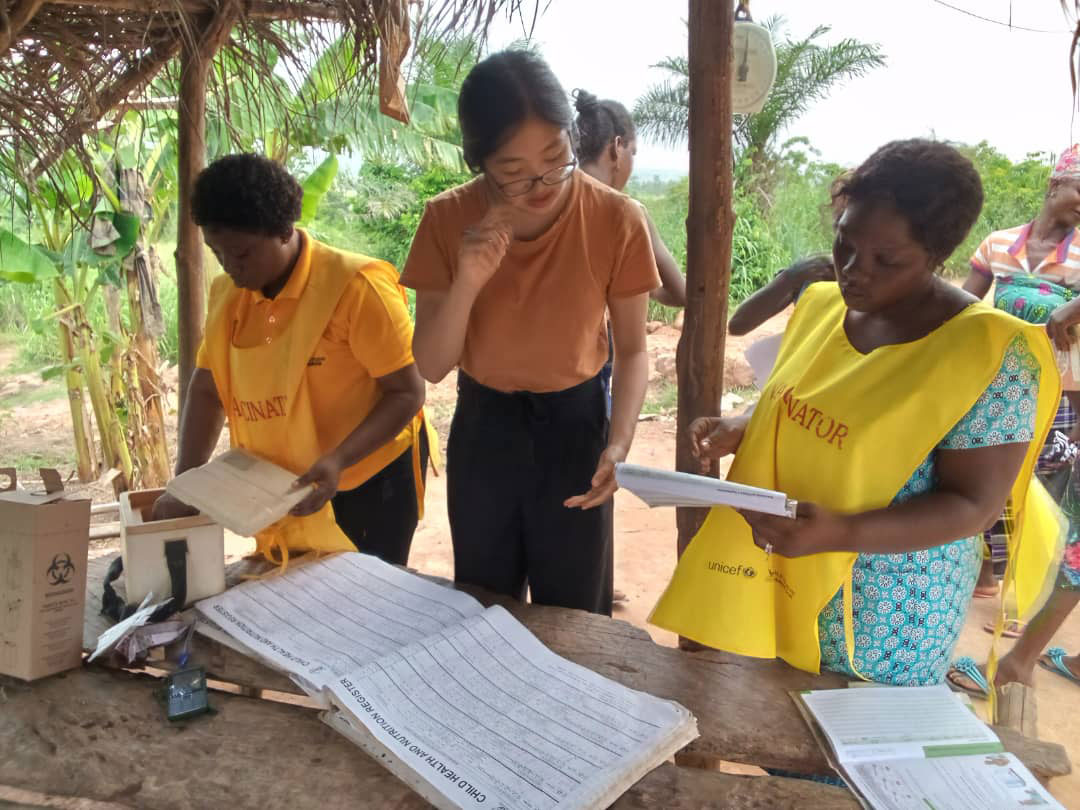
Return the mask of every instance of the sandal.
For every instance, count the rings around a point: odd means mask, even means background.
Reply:
[[[980,699],[986,699],[989,695],[989,685],[984,675],[980,670],[975,660],[969,656],[964,656],[955,660],[946,677],[947,681],[954,690],[960,691]],[[956,674],[963,675],[976,685],[979,689],[974,689],[958,682],[955,678]]]
[[[1026,628],[1026,623],[1015,620],[1010,620],[1005,622],[1002,634],[1003,637],[1015,639],[1020,637]],[[995,632],[996,626],[996,622],[992,621],[986,623],[983,627],[984,631],[991,634]]]
[[[1077,683],[1080,683],[1080,677],[1073,673],[1065,663],[1066,652],[1064,648],[1058,647],[1052,647],[1038,659],[1040,666],[1049,671],[1063,676]]]

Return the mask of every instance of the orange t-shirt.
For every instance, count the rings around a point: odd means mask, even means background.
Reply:
[[[460,367],[481,384],[503,391],[551,392],[567,389],[597,375],[609,356],[606,317],[608,300],[645,294],[661,284],[644,215],[633,200],[576,170],[567,206],[550,228],[535,240],[513,240],[498,270],[477,297],[470,315]],[[429,200],[410,251],[400,283],[417,290],[442,291],[449,289],[457,271],[457,258],[463,232],[481,220],[490,204],[483,176]]]

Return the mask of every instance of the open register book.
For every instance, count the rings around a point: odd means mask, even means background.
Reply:
[[[864,805],[877,810],[1024,810],[1031,807],[1064,810],[1017,758],[1006,752],[997,736],[959,697],[943,685],[923,687],[887,687],[883,686],[809,691],[792,695],[831,761]]]
[[[233,448],[203,465],[186,471],[169,481],[167,491],[181,501],[200,510],[204,514],[236,534],[252,536],[283,517],[311,491],[310,487],[292,490],[298,475],[243,449]]]
[[[325,706],[324,721],[357,744],[438,808],[479,807],[532,810],[548,808],[603,808],[697,736],[695,718],[681,705],[630,689],[555,655],[502,607],[483,608],[474,598],[358,553],[344,553],[289,567],[285,574],[247,582],[197,604],[200,631],[287,674]]]
[[[619,486],[630,491],[651,507],[675,506],[680,507],[702,507],[725,506],[792,518],[796,515],[797,503],[783,493],[700,475],[664,470],[623,463],[616,465],[616,479]]]

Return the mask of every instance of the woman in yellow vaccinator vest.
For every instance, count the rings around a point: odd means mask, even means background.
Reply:
[[[297,486],[315,486],[287,517],[255,536],[259,550],[272,559],[286,561],[290,552],[360,550],[396,564],[405,564],[422,507],[427,463],[439,446],[422,411],[426,391],[411,354],[412,328],[403,289],[397,284],[397,272],[387,262],[334,250],[293,226],[301,214],[302,189],[283,167],[259,155],[230,155],[211,164],[196,180],[192,203],[193,216],[226,273],[214,280],[209,299],[206,333],[188,389],[180,428],[177,474],[208,461],[227,417],[232,445],[243,447],[298,474]],[[191,509],[166,494],[155,506],[155,519],[183,514]]]
[[[800,502],[795,520],[715,508],[685,552],[651,622],[706,645],[750,656],[779,657],[808,672],[826,668],[878,682],[918,685],[943,681],[981,563],[981,534],[1010,499],[1016,515],[1010,538],[1012,569],[1005,578],[1014,611],[1028,615],[1050,589],[1062,538],[1054,505],[1030,475],[1060,397],[1060,381],[1046,332],[978,302],[934,272],[962,241],[979,214],[983,198],[979,176],[969,161],[946,144],[913,139],[883,146],[843,182],[833,255],[838,282],[811,285],[800,300],[783,338],[776,364],[751,416],[697,420],[690,431],[702,461],[736,452],[728,479],[782,491]]]

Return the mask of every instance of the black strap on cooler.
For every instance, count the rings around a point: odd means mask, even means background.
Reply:
[[[170,579],[172,599],[162,605],[150,615],[147,623],[154,623],[162,621],[183,608],[187,600],[187,562],[188,548],[186,539],[169,540],[164,543],[165,560]],[[112,584],[123,572],[123,557],[117,557],[110,565],[104,580],[101,613],[117,623],[131,616],[139,606],[133,604],[125,604],[116,592]]]

